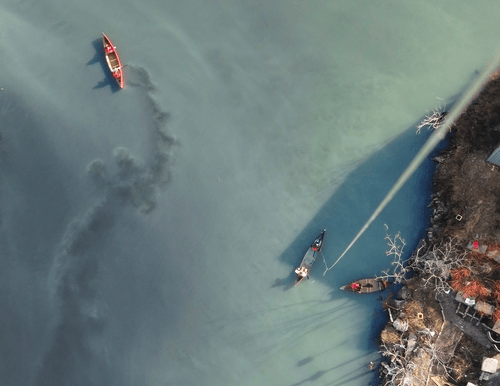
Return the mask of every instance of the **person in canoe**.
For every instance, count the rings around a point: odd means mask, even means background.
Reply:
[[[369,279],[362,279],[364,280],[353,282],[347,286],[341,287],[341,289],[359,293],[370,293],[379,291],[383,290],[390,285],[390,282],[381,280]]]
[[[306,277],[308,274],[308,270],[304,267],[300,267],[295,270],[295,272],[296,274],[302,277]]]
[[[351,288],[356,292],[361,291],[362,288],[371,288],[374,286],[370,283],[365,283],[367,284],[363,285],[357,282],[353,282],[351,285]]]
[[[356,292],[361,290],[362,287],[360,283],[354,282],[350,284],[352,285],[351,286],[352,290]]]

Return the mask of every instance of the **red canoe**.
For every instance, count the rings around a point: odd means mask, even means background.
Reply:
[[[124,85],[123,68],[118,54],[116,48],[108,37],[102,32],[103,38],[103,42],[104,52],[106,57],[106,61],[111,72],[113,76],[116,80],[121,88],[123,89]]]

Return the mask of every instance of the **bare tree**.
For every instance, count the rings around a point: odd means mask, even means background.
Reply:
[[[400,231],[392,238],[388,233],[384,239],[388,242],[389,250],[385,252],[387,256],[394,256],[393,260],[389,269],[382,271],[382,275],[376,277],[377,279],[381,279],[385,281],[393,279],[395,283],[401,283],[405,281],[406,275],[410,270],[405,266],[402,257],[404,248],[406,244],[405,240],[401,236]]]
[[[426,278],[423,285],[427,286],[433,284],[438,293],[448,292],[451,288],[447,281],[449,279],[451,271],[464,266],[468,266],[467,258],[468,252],[459,245],[453,237],[446,242],[442,240],[439,244],[433,244],[429,250],[423,240],[410,259],[410,263],[407,267],[418,273],[422,273]]]
[[[455,351],[456,345],[460,342],[458,340],[451,351],[449,347],[443,345],[443,341],[440,341],[440,336],[444,329],[445,325],[444,319],[440,330],[434,340],[432,336],[430,336],[425,341],[425,345],[424,349],[430,356],[429,365],[426,380],[426,386],[428,385],[430,377],[433,372],[433,367],[436,366],[436,371],[442,368],[447,376],[451,378],[456,382],[456,380],[451,376],[450,371],[456,370],[448,365]],[[448,343],[447,340],[444,344]]]
[[[439,129],[442,125],[446,114],[446,105],[440,106],[434,110],[430,113],[428,112],[424,119],[416,126],[417,130],[415,133],[420,134],[422,128],[427,126],[429,129],[433,129],[435,130]],[[441,100],[441,98],[437,98]]]
[[[425,385],[428,385],[431,375],[436,373],[439,368],[443,369],[446,376],[452,378],[456,383],[456,380],[451,376],[450,372],[456,369],[449,366],[446,358],[448,353],[442,351],[434,344],[429,344],[428,346],[423,349],[431,356],[429,362],[429,366],[427,374],[426,383]],[[436,369],[432,370],[436,365]]]
[[[401,385],[404,380],[408,375],[416,366],[414,362],[406,358],[405,353],[405,347],[402,343],[394,344],[387,344],[384,342],[379,346],[381,350],[380,353],[388,359],[389,363],[382,362],[383,371],[385,374],[383,386],[396,386]]]
[[[400,336],[400,341],[394,344],[390,344],[383,342],[379,345],[381,354],[389,361],[382,363],[382,369],[384,376],[383,386],[423,385],[427,386],[432,375],[443,374],[453,379],[451,372],[455,369],[448,365],[452,356],[447,348],[443,346],[443,342],[439,340],[440,335],[443,330],[443,325],[441,331],[436,335],[426,329],[419,331],[420,337],[420,342],[419,346],[422,351],[417,351],[415,355],[411,355],[411,351],[408,353],[408,340]]]

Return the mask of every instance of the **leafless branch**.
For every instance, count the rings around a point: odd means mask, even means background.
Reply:
[[[431,113],[427,112],[427,114],[420,124],[416,125],[417,131],[415,132],[419,135],[422,128],[427,126],[429,130],[432,129],[437,130],[442,126],[446,112],[446,105],[440,106],[435,109]]]
[[[436,343],[441,332],[442,332],[442,328],[441,331],[433,342],[428,342],[424,349],[431,357],[429,362],[429,366],[427,376],[426,385],[427,385],[431,374],[433,373],[432,369],[436,366],[436,370],[434,370],[434,374],[437,370],[437,368],[442,368],[448,377],[453,378],[450,373],[456,369],[448,365],[450,357],[448,351],[443,351]]]
[[[406,244],[404,239],[401,236],[400,231],[392,238],[388,233],[385,238],[386,239],[390,250],[386,251],[386,256],[394,256],[393,260],[389,269],[382,271],[382,275],[375,277],[378,279],[386,280],[390,279],[394,279],[394,283],[401,283],[405,281],[406,274],[410,271],[406,266],[405,268],[404,262],[402,258],[404,248]]]
[[[448,292],[451,288],[447,282],[450,276],[451,271],[467,264],[467,258],[468,252],[459,245],[453,237],[447,241],[442,241],[438,244],[434,244],[431,249],[427,249],[424,240],[414,253],[410,260],[409,268],[416,272],[424,274],[425,278],[424,285],[434,284],[436,291],[440,293]]]
[[[399,386],[407,374],[415,368],[415,363],[405,357],[405,347],[402,343],[398,344],[387,345],[386,343],[382,343],[380,347],[382,356],[386,357],[390,363],[383,362],[382,365],[384,369],[385,376],[384,378],[385,382],[383,386]]]

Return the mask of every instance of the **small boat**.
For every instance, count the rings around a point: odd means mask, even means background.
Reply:
[[[123,67],[115,47],[109,38],[102,32],[103,38],[103,44],[106,61],[111,72],[113,76],[116,80],[123,90],[124,86]]]
[[[307,251],[299,267],[294,271],[297,275],[295,286],[296,286],[305,279],[308,275],[317,258],[320,253],[324,243],[324,238],[326,233],[326,229],[321,232],[321,233],[313,242],[310,247]]]
[[[363,279],[357,280],[347,285],[340,287],[341,290],[363,294],[366,293],[371,293],[381,291],[388,287],[391,283],[388,282],[381,279],[371,278]]]

